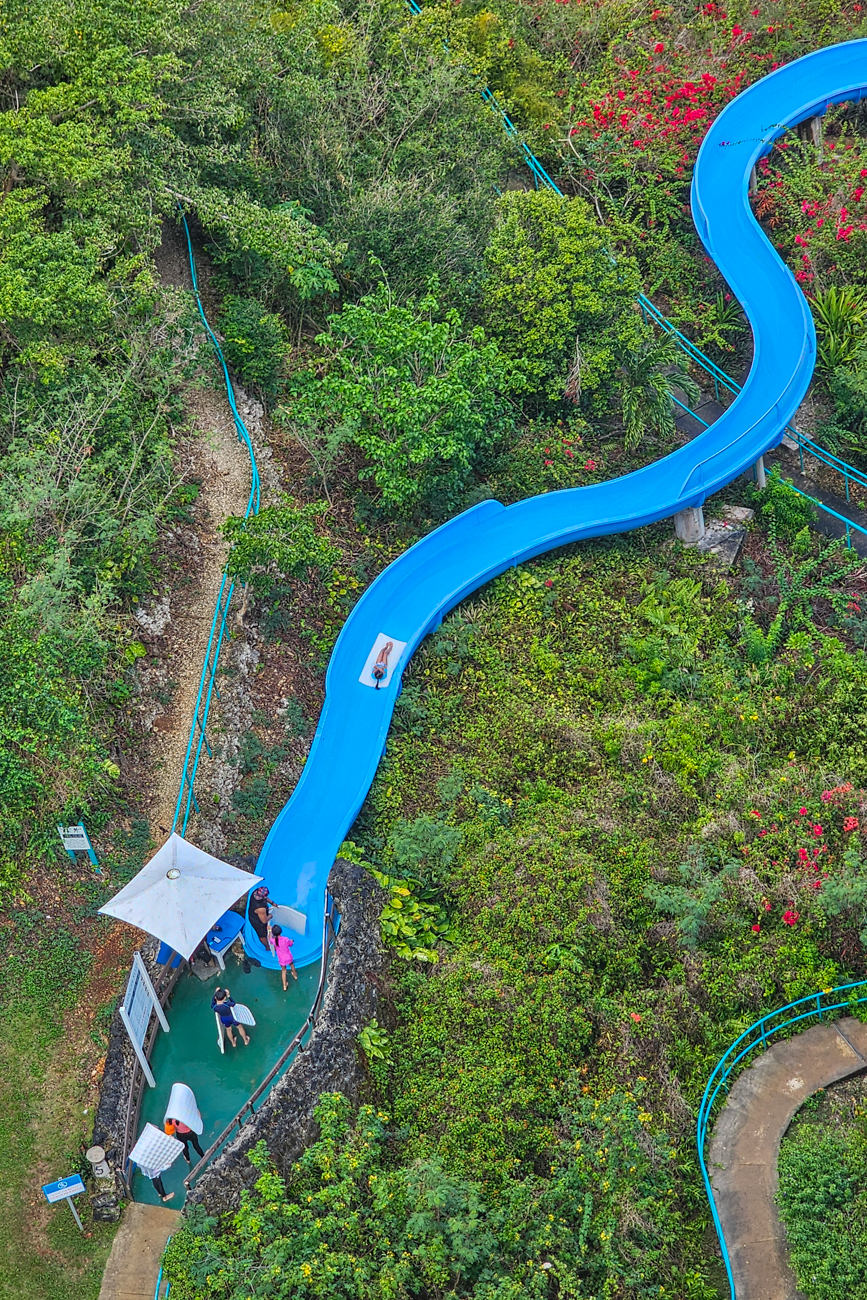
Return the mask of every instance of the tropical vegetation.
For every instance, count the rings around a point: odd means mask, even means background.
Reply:
[[[95,1297],[110,1230],[82,1239],[32,1214],[45,1159],[77,1160],[126,951],[95,911],[164,833],[146,822],[149,670],[158,669],[166,709],[177,687],[173,666],[136,617],[191,583],[198,562],[177,541],[210,532],[208,491],[195,469],[195,407],[221,383],[187,278],[186,233],[198,257],[203,301],[235,382],[259,406],[274,471],[257,516],[224,521],[228,576],[246,591],[230,636],[255,639],[263,689],[234,751],[239,787],[213,813],[227,852],[255,853],[303,763],[330,650],[357,595],[391,558],[450,515],[490,497],[508,502],[621,474],[664,455],[689,437],[681,409],[709,395],[709,381],[638,307],[639,292],[736,379],[751,360],[748,324],[698,241],[688,206],[692,167],[707,125],[744,86],[811,49],[866,35],[863,5],[834,0],[624,5],[618,0],[455,0],[412,9],[399,0],[212,0],[154,5],[11,0],[2,13],[0,128],[0,887],[5,923],[0,975],[9,1032],[0,1052],[0,1145],[11,1254],[0,1295]],[[259,1188],[222,1224],[191,1215],[171,1247],[172,1295],[538,1296],[714,1296],[722,1283],[690,1137],[696,1103],[715,1056],[762,1009],[864,971],[865,605],[858,559],[817,536],[815,509],[774,474],[764,492],[733,484],[726,500],[756,511],[740,562],[729,574],[673,545],[667,527],[557,553],[500,578],[442,625],[410,667],[379,778],[345,849],[388,890],[381,928],[394,953],[386,1009],[358,1040],[369,1092],[357,1108],[338,1094],[321,1098],[319,1138],[291,1169],[258,1152]],[[819,348],[807,432],[856,467],[867,457],[867,149],[862,109],[843,103],[814,130],[787,131],[756,171],[753,210],[811,302]],[[56,825],[84,820],[100,849],[100,875],[63,854]],[[857,1152],[811,1148],[786,1156],[801,1187],[816,1160],[855,1171]],[[522,140],[562,193],[532,179]],[[488,86],[517,135],[479,92]],[[59,1102],[44,1074],[51,1052]]]

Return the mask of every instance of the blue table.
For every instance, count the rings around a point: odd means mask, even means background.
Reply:
[[[225,969],[225,963],[222,955],[233,942],[244,926],[244,919],[237,912],[229,911],[221,916],[216,924],[220,929],[212,928],[205,937],[205,941],[209,949],[216,958],[221,969]]]
[[[233,942],[242,929],[244,922],[243,917],[233,911],[228,911],[222,915],[205,936],[205,942],[211,952],[216,958],[221,969],[226,969],[222,955]],[[172,948],[162,941],[157,958],[157,964],[164,965],[172,954]],[[180,955],[176,955],[171,964],[173,970],[181,961]]]

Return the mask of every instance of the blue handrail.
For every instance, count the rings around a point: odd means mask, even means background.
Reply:
[[[154,1300],[167,1300],[170,1293],[170,1283],[167,1283],[165,1291],[161,1297],[160,1292],[163,1279],[163,1264],[161,1260],[154,1295]],[[166,1248],[171,1239],[170,1237],[166,1244]]]
[[[729,1283],[732,1300],[736,1300],[731,1263],[708,1172],[705,1155],[708,1127],[714,1105],[722,1087],[727,1089],[732,1073],[751,1051],[758,1046],[765,1048],[769,1037],[794,1024],[818,1015],[821,1020],[825,1013],[847,1009],[858,1003],[867,1002],[867,994],[860,996],[851,995],[844,1001],[823,1004],[822,999],[867,986],[867,981],[862,980],[807,995],[769,1013],[751,1025],[731,1045],[717,1063],[709,1078],[699,1108],[696,1133],[698,1154],[703,1180]],[[810,1008],[777,1024],[770,1024],[779,1016],[808,1004]]]
[[[184,835],[192,806],[199,812],[194,792],[194,783],[203,745],[210,758],[211,752],[205,732],[212,695],[219,692],[216,686],[216,674],[220,651],[225,637],[227,616],[235,583],[224,573],[210,630],[181,778],[172,828],[174,832],[180,821],[180,834]],[[222,349],[209,323],[201,300],[189,229],[183,209],[178,205],[186,239],[193,289],[199,314],[222,370],[226,392],[239,440],[245,444],[249,453],[251,472],[251,489],[244,518],[257,514],[260,507],[260,481],[251,436],[237,406],[232,383]]]
[[[849,499],[849,482],[850,480],[867,489],[867,474],[848,464],[804,435],[797,435],[799,439],[799,448],[801,452],[801,469],[803,473],[803,455],[804,451],[844,476],[846,483],[847,502]],[[712,424],[697,413],[699,412],[671,394],[671,401],[705,428],[710,428]]]
[[[852,546],[851,537],[851,530],[854,529],[867,536],[867,529],[837,512],[819,499],[805,492],[787,480],[786,486],[813,503],[824,512],[835,517],[846,525],[846,534],[847,546],[850,550]]]

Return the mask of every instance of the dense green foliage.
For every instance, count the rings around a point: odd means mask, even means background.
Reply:
[[[410,665],[383,766],[346,854],[366,858],[393,889],[383,933],[393,943],[394,882],[407,881],[406,906],[420,890],[447,910],[449,925],[432,954],[439,958],[396,967],[395,1012],[364,1042],[378,1109],[351,1119],[343,1101],[324,1102],[322,1139],[279,1184],[263,1163],[263,1181],[221,1233],[194,1223],[174,1239],[170,1276],[181,1297],[241,1296],[252,1274],[285,1295],[512,1297],[525,1294],[587,1296],[713,1295],[703,1241],[707,1212],[694,1149],[694,1111],[716,1058],[762,1011],[850,977],[865,917],[861,841],[867,749],[857,721],[867,684],[867,661],[838,640],[852,631],[847,567],[833,547],[799,559],[783,549],[762,550],[739,588],[692,553],[670,550],[659,568],[657,535],[562,552],[503,576],[447,620]],[[790,575],[812,568],[825,587],[785,610],[774,652],[756,666],[738,607],[750,591],[754,617],[766,626],[784,598]],[[424,1217],[434,1195],[441,1197],[448,1228]],[[467,1255],[471,1242],[490,1238],[483,1258]],[[815,629],[816,609],[835,635]]]
[[[436,501],[441,513],[459,504],[472,467],[513,425],[507,395],[514,383],[513,370],[494,342],[487,342],[479,327],[467,334],[457,309],[442,311],[433,291],[399,306],[385,286],[329,319],[329,331],[316,339],[323,356],[316,370],[296,375],[290,415],[307,447],[324,447],[317,460],[324,466],[345,443],[360,448],[367,461],[358,478],[373,478],[383,505],[401,513],[421,500]]]
[[[785,1224],[790,1255],[800,1289],[811,1300],[860,1300],[867,1292],[864,1219],[867,1166],[867,1133],[862,1079],[815,1095],[805,1106],[782,1142],[779,1167],[780,1187],[778,1198],[781,1218]]]
[[[577,199],[563,199],[547,189],[530,194],[512,192],[501,200],[501,218],[488,245],[482,307],[488,327],[520,369],[524,390],[556,401],[563,396],[575,344],[580,390],[592,394],[610,380],[618,363],[638,346],[645,334],[633,303],[640,284],[632,262],[613,263],[604,235],[587,204]]]
[[[263,1172],[252,1195],[247,1194],[228,1234],[213,1236],[214,1221],[194,1215],[170,1245],[165,1266],[177,1297],[192,1300],[203,1294],[229,1298],[242,1295],[350,1297],[467,1295],[482,1300],[513,1300],[548,1296],[552,1273],[562,1294],[583,1294],[588,1286],[605,1295],[626,1286],[650,1293],[646,1281],[664,1243],[672,1243],[679,1221],[672,1209],[672,1167],[666,1151],[646,1136],[640,1106],[633,1094],[610,1096],[602,1106],[577,1092],[547,1176],[511,1183],[503,1196],[491,1204],[475,1179],[449,1173],[436,1154],[394,1170],[388,1161],[389,1114],[364,1106],[353,1121],[348,1103],[339,1095],[322,1097],[317,1113],[321,1133],[285,1180],[268,1170],[267,1154],[261,1147],[253,1159]],[[616,1251],[611,1243],[614,1197],[638,1219],[628,1252]]]
[[[296,454],[290,489],[249,524],[229,520],[229,576],[247,586],[269,639],[299,628],[323,661],[355,596],[381,561],[440,519],[495,492],[506,501],[615,474],[674,445],[672,391],[698,396],[681,358],[643,322],[633,299],[641,288],[718,360],[735,368],[748,360],[743,317],[699,247],[687,206],[691,168],[707,123],[749,81],[809,48],[863,32],[861,5],[676,3],[639,12],[615,0],[429,4],[415,17],[400,0],[127,4],[11,0],[0,24],[0,428],[0,891],[21,893],[27,867],[54,852],[57,820],[104,825],[125,801],[111,744],[128,744],[136,604],[164,587],[163,540],[196,495],[181,468],[188,391],[208,358],[191,295],[160,282],[158,252],[184,206],[203,267],[203,290],[234,376],[264,401]],[[358,1039],[374,1104],[354,1114],[340,1096],[322,1099],[320,1140],[281,1178],[259,1152],[260,1186],[222,1226],[192,1216],[172,1244],[172,1291],[183,1297],[268,1295],[645,1297],[713,1295],[702,1242],[707,1214],[690,1144],[695,1104],[716,1054],[762,1010],[863,969],[867,884],[862,847],[867,625],[852,564],[811,534],[812,508],[775,478],[754,503],[768,531],[731,581],[666,545],[662,532],[555,556],[508,574],[446,622],[409,669],[385,763],[349,847],[389,890],[381,925],[397,956],[391,1001]],[[789,133],[760,168],[755,210],[814,302],[827,439],[850,455],[867,449],[863,116],[846,105],[828,115],[823,144]],[[61,1040],[61,1012],[84,981],[89,961],[63,927],[19,909],[12,921],[1,985],[33,1003],[23,1034],[27,1071]],[[227,825],[261,831],[275,773],[310,724],[297,700],[278,743],[244,734]],[[533,190],[518,147],[477,93],[490,84],[567,196]],[[37,1131],[26,1088],[4,1058],[18,1128]],[[6,1127],[0,1159],[13,1170],[19,1137]],[[32,1139],[18,1144],[28,1170],[39,1158]],[[16,1251],[25,1210],[16,1182]],[[92,1294],[92,1271],[70,1293]]]
[[[494,188],[512,153],[464,71],[430,55],[401,4],[370,5],[351,19],[334,6],[285,12],[212,1],[203,6],[168,5],[137,11],[106,5],[7,5],[3,21],[0,138],[3,190],[0,272],[0,465],[4,504],[0,514],[0,635],[4,682],[0,714],[0,803],[5,811],[5,878],[14,882],[23,855],[45,853],[57,820],[104,817],[115,798],[107,758],[114,709],[128,697],[125,615],[159,584],[160,534],[188,493],[175,467],[172,442],[184,420],[182,389],[200,363],[202,339],[189,296],[158,285],[153,260],[164,222],[174,222],[182,200],[198,242],[206,244],[224,297],[217,319],[230,363],[241,380],[267,399],[275,399],[287,378],[291,338],[343,288],[369,283],[371,250],[398,289],[423,286],[436,271],[451,298],[466,296],[493,220]],[[464,467],[466,436],[462,431],[444,453]],[[481,413],[475,441],[487,436]]]

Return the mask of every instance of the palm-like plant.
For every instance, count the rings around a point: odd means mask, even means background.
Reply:
[[[830,372],[839,366],[851,363],[858,347],[864,340],[865,321],[867,317],[867,300],[862,290],[849,286],[833,286],[819,292],[810,300],[815,320],[818,337],[817,354],[817,365],[823,371]]]
[[[667,334],[648,339],[622,363],[617,372],[621,387],[621,407],[626,449],[631,450],[638,446],[648,429],[662,437],[671,437],[675,430],[675,415],[672,397],[675,389],[682,392],[690,406],[700,399],[700,389],[688,372],[688,362],[672,336]]]

